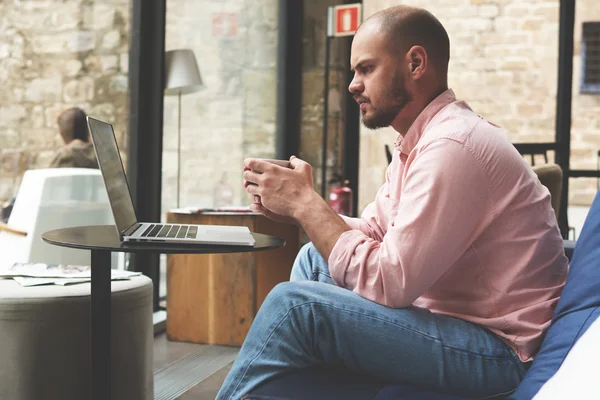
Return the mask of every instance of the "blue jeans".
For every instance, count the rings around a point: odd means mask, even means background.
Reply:
[[[279,284],[269,293],[256,316],[238,355],[216,399],[239,399],[266,381],[290,372],[317,365],[330,364],[369,374],[389,381],[424,387],[429,390],[482,397],[492,396],[513,391],[525,374],[528,365],[521,362],[513,350],[487,329],[459,319],[434,314],[425,309],[413,307],[394,309],[366,300],[353,292],[335,285],[330,275],[327,264],[311,243],[302,248],[294,264],[290,281]]]

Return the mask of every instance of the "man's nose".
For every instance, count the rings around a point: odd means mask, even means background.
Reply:
[[[355,76],[351,82],[348,87],[349,92],[353,94],[359,94],[363,92],[364,90],[364,85],[362,81]]]

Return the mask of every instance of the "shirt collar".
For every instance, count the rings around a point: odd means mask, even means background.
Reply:
[[[427,105],[417,117],[403,138],[400,134],[395,143],[395,147],[401,152],[407,155],[413,150],[421,137],[425,128],[437,113],[446,106],[451,103],[456,101],[456,97],[452,89],[447,89]]]

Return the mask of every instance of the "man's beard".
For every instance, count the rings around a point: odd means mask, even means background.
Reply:
[[[367,118],[365,109],[362,112],[362,121],[365,126],[370,129],[376,129],[390,126],[398,114],[412,99],[402,82],[402,77],[396,74],[392,80],[391,88],[383,96],[384,101],[390,105],[383,108],[375,108],[371,102],[367,104],[374,109]]]

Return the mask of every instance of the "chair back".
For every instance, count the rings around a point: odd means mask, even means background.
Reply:
[[[551,197],[551,202],[557,219],[558,221],[560,208],[562,192],[562,170],[560,166],[556,164],[542,164],[540,165],[534,165],[532,168],[537,175],[541,183],[549,190]]]
[[[77,226],[114,224],[114,220],[100,171],[96,169],[76,168],[57,168],[55,169],[42,169],[26,171],[17,194],[13,210],[8,221],[9,226],[27,232],[27,236],[14,235],[8,232],[0,232],[0,248],[3,254],[1,266],[11,265],[15,262],[38,262],[52,264],[90,265],[90,251],[80,250],[50,245],[41,240],[41,234],[50,230]]]

